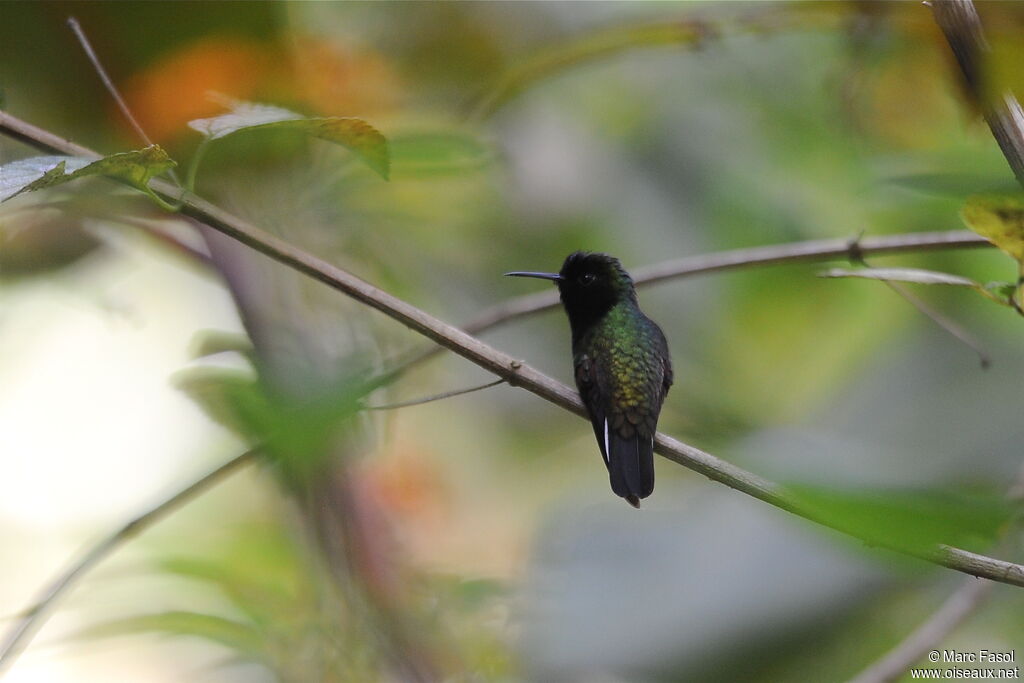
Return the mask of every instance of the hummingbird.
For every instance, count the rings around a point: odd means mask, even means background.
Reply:
[[[577,251],[567,257],[558,273],[523,271],[507,272],[506,276],[542,278],[555,282],[570,323],[575,383],[588,414],[609,475],[612,491],[638,508],[640,499],[650,496],[654,487],[653,443],[662,404],[673,381],[673,373],[666,339],[660,327],[640,310],[632,279],[617,259],[606,254]]]

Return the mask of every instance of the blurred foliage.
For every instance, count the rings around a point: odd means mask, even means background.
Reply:
[[[940,544],[970,548],[981,552],[995,544],[998,532],[1010,519],[1013,508],[1003,495],[971,495],[958,491],[892,490],[839,490],[803,485],[789,486],[796,501],[806,509],[814,519],[824,521],[834,528],[852,532],[869,543],[875,543],[890,549],[906,549],[913,553],[921,553]]]
[[[1024,212],[1024,198],[1019,196],[997,195],[971,197],[961,211],[961,217],[970,229],[989,240],[999,248],[1018,262],[1024,269]]]
[[[203,158],[196,193],[392,293],[455,323],[521,290],[497,276],[511,269],[551,270],[575,248],[609,251],[630,267],[687,254],[808,239],[960,228],[960,218],[1020,261],[1018,201],[974,198],[1012,189],[1012,174],[961,88],[947,47],[925,8],[913,3],[48,3],[7,4],[0,27],[0,91],[10,112],[108,153],[140,147],[63,25],[75,13],[144,129],[185,168]],[[191,555],[176,547],[152,547],[153,571],[210,588],[220,601],[167,593],[116,619],[94,606],[92,638],[146,632],[198,637],[285,680],[379,680],[389,674],[384,633],[397,620],[451,680],[838,680],[853,675],[911,631],[946,595],[942,575],[918,563],[894,566],[889,555],[805,534],[792,519],[659,463],[657,492],[640,515],[613,501],[587,425],[517,391],[498,389],[367,418],[352,382],[422,341],[390,321],[338,303],[337,293],[213,249],[249,337],[207,336],[194,366],[174,379],[214,420],[327,490],[342,477],[340,538],[351,584],[328,579],[341,563],[285,512],[272,486],[261,492],[278,518],[225,529],[230,541]],[[1020,463],[1019,380],[1024,364],[1018,315],[956,288],[918,288],[929,305],[966,326],[990,348],[994,369],[982,374],[970,351],[882,286],[814,277],[826,266],[803,264],[685,279],[641,291],[644,309],[666,329],[677,372],[660,427],[760,473],[788,482],[815,515],[885,544],[917,549],[938,541],[985,550],[1013,512],[995,493],[1007,489]],[[145,213],[81,182],[24,194],[0,207],[0,274],[60,272],[72,283],[93,271],[65,268],[94,253],[99,266],[116,260],[108,229]],[[1003,301],[1011,294],[1005,257],[991,249],[878,257],[857,276],[948,283],[951,274]],[[488,340],[560,378],[569,379],[568,330],[554,312],[488,334]],[[993,46],[991,82],[1020,87],[1021,5],[979,3]],[[1023,637],[1018,592],[1007,592],[947,645],[998,649]],[[418,368],[372,398],[382,404],[481,381],[463,362],[449,359]],[[67,181],[92,167],[71,160],[21,161],[25,150],[0,140],[0,169],[35,163],[29,179],[0,178],[15,193],[36,182]],[[222,366],[226,352],[242,351],[245,369]],[[136,185],[163,167],[131,166]],[[74,208],[88,196],[117,209]],[[362,429],[379,439],[349,449]]]

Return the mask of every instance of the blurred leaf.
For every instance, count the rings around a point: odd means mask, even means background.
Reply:
[[[942,272],[919,269],[905,268],[874,268],[854,269],[834,268],[818,273],[819,277],[830,278],[859,278],[931,285],[935,284],[957,286],[964,286],[976,289],[983,289],[981,284],[967,278]]]
[[[47,272],[72,264],[101,245],[100,241],[83,227],[82,216],[56,208],[31,207],[0,216],[0,277],[8,278],[34,275]]]
[[[332,117],[310,118],[283,108],[246,102],[234,102],[230,113],[210,118],[191,120],[188,125],[212,141],[243,131],[260,130],[292,130],[330,141],[345,147],[362,159],[368,166],[385,179],[389,178],[390,156],[387,139],[375,128],[362,119],[351,117]]]
[[[260,661],[265,660],[265,648],[263,635],[252,626],[215,615],[184,611],[169,611],[160,613],[134,616],[100,623],[82,630],[74,635],[84,638],[105,638],[149,632],[177,635],[193,636],[218,643],[241,655]]]
[[[153,145],[143,149],[111,155],[98,160],[66,156],[45,156],[19,160],[0,167],[0,201],[4,201],[22,193],[34,191],[62,184],[78,178],[96,175],[104,175],[117,178],[148,194],[153,194],[148,185],[149,180],[176,165],[159,146]]]
[[[253,352],[253,345],[250,339],[245,335],[217,330],[204,330],[197,333],[193,341],[192,358],[196,359],[223,353],[237,353],[251,359]]]
[[[970,198],[961,210],[961,217],[968,228],[990,241],[1001,250],[1011,256],[1019,263],[1024,262],[1024,198],[1020,195],[979,195]]]
[[[303,477],[317,472],[319,459],[327,454],[326,447],[344,425],[344,421],[360,409],[354,394],[347,385],[319,395],[296,399],[268,392],[264,384],[249,373],[233,370],[205,367],[186,370],[175,376],[175,384],[199,405],[211,419],[260,447],[286,467],[286,475]]]
[[[454,174],[480,169],[494,160],[495,156],[493,150],[478,139],[468,134],[452,131],[405,133],[392,136],[390,142],[392,169],[395,174],[427,176],[431,175]]]
[[[498,599],[508,597],[512,592],[506,584],[498,580],[485,578],[469,579],[458,577],[453,577],[451,588],[453,597],[457,599],[459,607],[466,611],[472,611],[480,609],[492,601]]]
[[[873,489],[845,490],[798,484],[792,484],[787,487],[801,507],[809,512],[815,519],[883,546],[907,549],[912,552],[932,549],[937,543],[980,548],[994,540],[1000,527],[1010,519],[1014,508],[1000,495],[970,495],[948,491],[909,489]]]
[[[282,553],[241,558],[231,558],[229,562],[213,562],[204,560],[184,558],[172,558],[161,562],[161,569],[171,574],[206,584],[217,589],[257,625],[269,628],[279,628],[294,620],[301,611],[311,610],[315,602],[301,590],[302,571],[296,564],[296,549],[292,548],[289,556]],[[291,559],[290,563],[282,563],[281,557]]]
[[[1014,283],[1002,282],[989,282],[984,285],[985,290],[991,293],[992,295],[1005,300],[1010,300],[1016,292],[1017,288]]]
[[[956,173],[922,172],[914,173],[893,174],[881,177],[881,181],[895,186],[935,196],[961,198],[968,194],[980,192],[1011,192],[1016,186],[1016,182],[1008,181],[1002,174]]]
[[[196,368],[178,373],[173,379],[175,386],[195,401],[210,419],[247,440],[258,441],[259,435],[252,426],[271,410],[258,388],[256,379],[249,373],[218,368]]]

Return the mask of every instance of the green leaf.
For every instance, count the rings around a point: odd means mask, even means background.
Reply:
[[[250,339],[245,335],[217,330],[202,330],[197,332],[192,341],[192,358],[196,359],[223,353],[237,353],[251,360],[254,352],[253,345]]]
[[[455,174],[478,170],[493,161],[495,157],[493,149],[473,136],[455,131],[421,131],[397,134],[392,136],[390,142],[393,172],[397,175],[422,176]]]
[[[935,284],[957,286],[963,286],[978,289],[983,288],[980,284],[968,278],[947,273],[920,269],[904,268],[872,268],[854,269],[834,268],[818,273],[819,277],[828,278],[859,278],[931,285]]]
[[[0,167],[0,202],[21,194],[55,186],[86,176],[103,175],[117,178],[142,191],[152,195],[148,185],[149,180],[176,165],[159,146],[155,145],[139,150],[115,154],[99,159],[63,156],[45,156],[19,160]]]
[[[160,613],[134,616],[103,622],[79,631],[75,636],[81,638],[103,638],[153,632],[171,635],[191,636],[218,643],[241,655],[260,661],[266,661],[265,639],[262,633],[251,625],[235,621],[221,616],[185,611],[168,611]]]
[[[959,214],[967,227],[988,240],[1020,263],[1024,262],[1024,195],[979,195],[969,198]]]
[[[1017,290],[1017,286],[1013,283],[1003,282],[989,282],[984,285],[984,289],[997,298],[1009,301],[1015,294]]]
[[[293,130],[342,145],[357,155],[373,170],[385,179],[389,178],[390,164],[390,154],[387,140],[378,130],[362,119],[351,117],[329,117],[309,118],[283,108],[246,102],[234,102],[231,112],[216,117],[192,120],[187,125],[205,136],[210,142],[239,132],[257,130]]]
[[[93,163],[93,159],[65,156],[40,156],[19,160],[0,166],[0,201],[4,201],[23,192],[29,191],[35,183],[45,183],[56,178],[66,176],[66,169],[73,173]]]
[[[180,372],[175,378],[175,385],[195,400],[211,419],[253,443],[259,444],[261,449],[281,464],[286,478],[304,479],[319,472],[320,459],[329,454],[329,445],[345,427],[347,419],[361,408],[350,386],[342,386],[317,396],[305,396],[300,399],[276,394],[267,390],[265,385],[249,373],[221,368],[201,367]]]
[[[846,490],[797,484],[787,487],[799,505],[815,519],[885,547],[906,549],[912,552],[925,552],[940,544],[981,548],[994,540],[1000,527],[1010,519],[1013,508],[1001,495],[970,495],[958,492],[912,489],[872,489]]]
[[[270,413],[271,408],[259,389],[257,380],[249,372],[205,367],[185,370],[176,374],[173,381],[176,387],[194,400],[210,419],[245,439],[256,443],[263,435],[258,427],[262,417]]]

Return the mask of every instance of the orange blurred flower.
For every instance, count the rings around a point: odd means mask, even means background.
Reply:
[[[134,115],[148,135],[158,142],[164,142],[186,132],[187,121],[222,113],[224,106],[210,98],[212,92],[238,99],[253,99],[276,62],[267,48],[255,42],[234,37],[212,37],[184,47],[131,78],[124,88],[125,98]]]
[[[400,91],[399,79],[389,63],[376,53],[343,47],[312,38],[296,41],[293,55],[282,55],[276,46],[236,37],[216,36],[186,45],[132,77],[124,87],[125,99],[139,123],[155,141],[164,143],[188,131],[187,121],[216,115],[224,111],[222,95],[230,99],[296,103],[322,115],[367,115],[389,110],[396,106]]]

